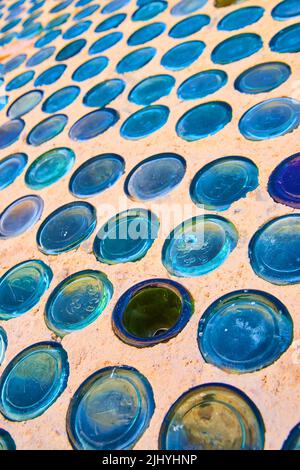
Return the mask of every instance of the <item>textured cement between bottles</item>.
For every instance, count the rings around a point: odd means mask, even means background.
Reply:
[[[259,167],[259,187],[222,214],[236,225],[240,236],[238,246],[220,268],[205,276],[192,279],[178,279],[191,293],[195,301],[195,313],[183,331],[171,341],[151,348],[137,349],[122,343],[114,334],[111,327],[111,312],[119,296],[134,283],[150,278],[161,277],[170,278],[161,262],[162,235],[153,245],[146,256],[138,262],[111,266],[98,263],[92,253],[92,243],[96,232],[77,250],[57,256],[45,256],[37,250],[35,236],[39,223],[21,237],[0,242],[0,275],[18,262],[33,258],[42,259],[52,267],[54,277],[50,287],[36,308],[20,317],[3,323],[8,335],[8,348],[0,373],[19,351],[35,342],[51,340],[53,336],[44,323],[43,314],[46,299],[54,287],[68,275],[83,269],[99,269],[106,273],[114,286],[114,295],[109,305],[97,320],[86,328],[65,337],[61,342],[69,355],[70,375],[66,390],[44,414],[34,420],[20,423],[8,422],[0,416],[0,425],[11,433],[19,449],[71,449],[66,432],[65,418],[70,399],[83,380],[95,371],[105,366],[126,364],[137,368],[149,379],[154,391],[156,408],[149,427],[136,445],[134,449],[156,449],[160,425],[171,404],[186,390],[196,385],[211,382],[221,382],[238,387],[254,401],[263,416],[266,428],[266,449],[279,449],[293,426],[300,421],[300,335],[299,286],[275,286],[257,277],[250,267],[247,252],[249,240],[258,227],[272,217],[295,212],[289,208],[273,202],[266,189],[269,174],[278,163],[288,156],[299,151],[299,129],[280,138],[261,142],[246,141],[238,131],[238,121],[242,114],[254,104],[271,97],[289,96],[300,99],[299,54],[275,54],[268,49],[268,42],[277,31],[298,20],[279,22],[271,18],[270,11],[280,0],[247,2],[243,4],[264,6],[266,10],[263,20],[238,32],[257,32],[264,40],[264,48],[250,58],[225,66],[216,66],[210,62],[210,53],[216,44],[235,33],[216,31],[216,24],[224,14],[237,8],[241,5],[215,9],[210,1],[200,12],[211,15],[211,24],[188,39],[200,39],[207,43],[204,53],[192,66],[180,72],[175,72],[176,86],[169,97],[163,98],[159,102],[170,107],[171,112],[167,125],[153,135],[138,141],[123,140],[119,134],[120,124],[139,107],[127,101],[128,91],[143,78],[159,73],[168,73],[159,64],[162,54],[180,41],[167,37],[167,30],[180,19],[166,11],[152,21],[165,21],[169,27],[162,36],[152,41],[150,45],[159,48],[153,61],[139,71],[122,76],[127,85],[125,93],[108,106],[120,111],[121,120],[103,135],[84,143],[78,143],[68,139],[68,130],[75,121],[91,109],[83,106],[81,100],[85,92],[103,79],[116,77],[115,65],[130,49],[125,43],[131,33],[142,26],[143,22],[130,22],[130,14],[137,8],[134,0],[124,9],[129,15],[121,27],[125,38],[106,53],[110,58],[110,65],[100,75],[80,84],[82,94],[65,112],[70,119],[63,133],[38,148],[26,145],[26,135],[34,125],[47,116],[37,108],[24,117],[26,124],[20,140],[7,149],[0,151],[0,158],[17,151],[27,152],[30,163],[43,152],[58,146],[70,146],[76,153],[75,168],[90,157],[105,152],[119,153],[126,159],[126,173],[142,159],[158,152],[177,152],[187,160],[187,172],[181,184],[160,203],[190,203],[188,188],[193,175],[200,167],[216,158],[228,155],[243,155],[253,160]],[[204,362],[199,352],[196,339],[198,322],[205,309],[220,296],[233,290],[248,288],[264,290],[276,296],[288,307],[294,322],[294,342],[285,354],[274,364],[258,372],[240,375],[226,373]],[[175,134],[175,123],[185,111],[199,103],[211,100],[223,100],[231,104],[233,111],[233,121],[216,135],[193,143],[184,142]],[[287,82],[269,93],[254,96],[241,94],[233,89],[233,81],[242,71],[255,64],[271,60],[286,61],[292,68],[293,74]],[[176,96],[176,87],[188,76],[209,68],[222,68],[229,74],[229,84],[210,97],[192,102],[179,102]],[[45,204],[42,220],[57,207],[74,199],[68,191],[69,173],[62,181],[36,193],[43,197]],[[44,87],[45,98],[59,88],[72,84],[71,73],[89,57],[86,48],[67,63],[68,67],[62,79],[57,83]],[[35,192],[24,186],[24,174],[1,193],[0,210],[19,197]],[[97,207],[107,202],[118,206],[118,198],[123,196],[124,175],[113,187],[88,200]],[[34,39],[15,46],[14,43],[3,48],[2,54],[26,52],[30,57],[37,49],[33,48]],[[84,36],[90,44],[106,33],[96,34],[94,25]],[[55,63],[55,55],[35,68],[37,74]],[[11,101],[33,87],[33,82],[11,93]],[[57,51],[68,42],[59,37],[54,43]],[[8,74],[9,79],[25,70],[24,65]],[[130,207],[147,207],[150,205],[127,201]],[[44,24],[55,16],[45,13],[41,19]],[[106,220],[98,210],[98,227]],[[71,18],[61,27],[64,31],[73,23]],[[105,17],[98,12],[91,18],[97,17],[97,24]],[[7,120],[4,109],[0,115],[1,124]],[[48,1],[46,7],[49,11],[56,2]],[[72,5],[63,11],[74,12]]]

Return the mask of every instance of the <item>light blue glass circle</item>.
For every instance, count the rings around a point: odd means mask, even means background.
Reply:
[[[195,62],[199,58],[203,52],[206,46],[204,42],[195,40],[185,42],[173,47],[163,55],[161,61],[161,65],[165,68],[170,70],[175,71],[181,70],[189,66]]]
[[[132,21],[147,21],[157,16],[164,11],[165,11],[169,4],[165,1],[155,1],[155,0],[151,2],[141,6],[133,13],[132,18],[131,16]]]
[[[30,71],[26,71],[15,77],[7,83],[6,87],[5,88],[6,91],[11,91],[19,88],[25,85],[30,82],[33,78],[35,74],[36,73],[32,70],[28,70]]]
[[[173,7],[170,13],[174,16],[183,16],[188,15],[195,12],[204,6],[207,2],[207,0],[180,0],[180,1],[176,3]]]
[[[269,45],[271,51],[279,53],[295,53],[300,52],[300,23],[296,23],[285,28],[281,30],[271,38]]]
[[[100,5],[94,4],[95,5],[91,5],[85,8],[84,8],[74,15],[73,20],[81,20],[93,14],[99,9]]]
[[[15,451],[16,449],[16,445],[13,439],[9,433],[3,429],[0,429],[0,451],[4,451],[6,450],[11,451]]]
[[[52,139],[63,131],[68,121],[67,115],[62,114],[56,114],[58,115],[53,115],[43,120],[33,127],[29,133],[27,137],[27,142],[29,145],[38,146]]]
[[[279,3],[272,9],[271,14],[273,18],[279,21],[282,21],[299,16],[300,16],[300,4],[298,0],[285,0]]]
[[[268,62],[256,65],[242,72],[236,79],[234,83],[234,88],[243,93],[256,94],[270,91],[278,87],[286,81],[291,76],[291,70],[290,66],[282,62]]]
[[[113,0],[107,4],[102,8],[101,13],[104,14],[109,14],[119,10],[120,9],[124,7],[128,4],[129,4],[130,0]]]
[[[0,365],[1,365],[5,356],[5,354],[7,347],[7,336],[5,331],[1,326],[0,329]],[[0,445],[0,451],[1,449],[1,443]]]
[[[57,64],[47,69],[40,74],[36,79],[34,83],[34,86],[41,86],[50,85],[55,82],[59,80],[64,73],[67,67],[65,64]]]
[[[211,59],[213,63],[225,65],[234,62],[241,60],[254,54],[260,50],[263,46],[263,42],[262,38],[258,35],[253,33],[242,33],[224,40],[216,46],[213,50],[211,54]]]
[[[250,6],[248,7],[241,8],[230,13],[223,17],[219,22],[217,26],[218,30],[228,31],[232,31],[244,28],[259,21],[263,16],[265,12],[264,8],[257,6]]]
[[[14,153],[0,160],[0,190],[2,190],[14,182],[17,177],[22,173],[26,165],[28,160],[28,156],[24,153]]]
[[[63,36],[63,39],[73,39],[81,35],[87,31],[90,27],[92,24],[92,22],[88,20],[87,21],[83,21],[79,22],[72,26],[64,32]]]
[[[153,59],[156,54],[156,49],[152,47],[145,47],[136,50],[128,54],[121,59],[118,63],[116,67],[116,71],[121,74],[135,71],[141,68],[147,64]]]
[[[31,57],[28,60],[26,64],[27,67],[33,67],[39,65],[53,55],[55,51],[55,46],[51,46],[41,49],[37,52]]]
[[[0,111],[7,105],[8,101],[8,96],[0,96]],[[1,84],[1,77],[0,79],[0,86]]]
[[[142,27],[131,34],[126,43],[130,46],[136,46],[141,45],[152,40],[153,39],[159,36],[165,31],[166,27],[165,23],[160,22],[156,22]]]
[[[20,54],[5,62],[4,65],[3,74],[5,74],[14,70],[20,66],[26,60],[27,56],[26,54]]]
[[[178,87],[177,94],[178,98],[184,100],[192,100],[202,98],[214,93],[227,84],[228,78],[227,73],[221,70],[213,69],[210,70],[202,71],[188,78]]]
[[[124,81],[120,79],[110,79],[102,82],[98,84],[93,87],[84,95],[83,100],[84,105],[91,107],[98,107],[100,108],[105,106],[122,94],[126,86]]]
[[[109,33],[96,41],[91,45],[88,51],[90,55],[97,54],[98,54],[109,49],[119,42],[123,37],[123,33],[119,31]]]
[[[38,105],[41,101],[43,97],[43,91],[35,89],[37,90],[32,90],[22,95],[15,100],[9,107],[7,111],[7,116],[11,119],[19,118],[28,113]]]
[[[58,90],[51,95],[43,102],[42,106],[42,110],[46,113],[55,113],[65,108],[75,101],[78,96],[79,96],[80,92],[80,88],[77,86],[68,86]]]
[[[70,16],[71,16],[70,13],[64,13],[58,16],[57,16],[48,22],[44,28],[46,30],[50,30],[59,26],[67,22]]]
[[[106,56],[100,56],[93,59],[91,59],[85,62],[77,68],[74,72],[72,76],[72,79],[77,82],[81,82],[91,78],[99,74],[108,66],[109,60]]]
[[[168,119],[170,111],[167,106],[159,105],[152,105],[143,108],[130,115],[123,123],[120,130],[120,133],[123,138],[131,140],[136,140],[144,138],[163,127],[166,123]]]
[[[53,277],[52,269],[41,260],[28,260],[14,266],[3,275],[0,280],[0,320],[7,320],[18,317],[23,314],[31,310],[39,301],[49,287]]]
[[[111,29],[116,28],[125,20],[127,15],[124,13],[120,13],[112,16],[108,18],[103,21],[96,27],[95,32],[97,33],[106,31]]]
[[[69,137],[73,140],[81,142],[94,138],[108,130],[110,127],[114,126],[119,119],[119,114],[114,109],[108,108],[103,108],[91,112],[85,115],[75,122],[71,128],[69,132]]]
[[[65,0],[60,2],[56,5],[50,10],[50,13],[57,13],[63,10],[70,5],[73,1],[74,0]]]
[[[13,119],[15,120],[10,120],[6,122],[0,126],[0,149],[3,149],[11,145],[16,142],[19,138],[20,135],[24,128],[25,124],[23,120],[21,119]]]
[[[169,32],[169,36],[176,39],[184,38],[196,33],[200,31],[203,27],[208,25],[210,22],[210,16],[200,14],[198,15],[191,16],[182,20],[177,23],[171,28]]]
[[[6,239],[18,236],[31,228],[40,218],[42,214],[44,206],[44,203],[41,197],[36,195],[27,195],[29,196],[24,196],[16,200],[6,207],[0,215],[0,239]]]
[[[56,57],[56,61],[63,61],[67,60],[76,55],[85,47],[87,41],[84,39],[78,39],[69,43],[65,46],[57,53]]]
[[[18,39],[29,39],[36,36],[41,34],[43,31],[43,27],[41,23],[36,23],[34,22],[24,27],[17,35]]]
[[[163,97],[169,95],[173,88],[175,84],[175,79],[170,75],[162,74],[149,77],[143,80],[136,85],[130,92],[128,96],[128,100],[136,104],[145,106],[149,105]]]
[[[59,36],[60,36],[62,31],[59,29],[55,29],[48,32],[37,40],[35,43],[35,47],[38,48],[43,47],[49,44],[53,41]]]

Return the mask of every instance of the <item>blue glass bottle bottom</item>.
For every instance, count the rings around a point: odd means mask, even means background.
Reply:
[[[296,154],[291,156],[284,160],[275,168],[270,176],[268,184],[268,192],[274,201],[300,210],[300,153]]]
[[[110,17],[99,23],[95,30],[96,33],[103,32],[111,29],[116,28],[125,20],[127,15],[124,13],[118,13]]]
[[[30,70],[24,72],[19,75],[18,75],[8,82],[5,88],[6,91],[11,91],[20,88],[30,82],[36,73],[32,70]]]
[[[171,10],[171,14],[174,16],[183,16],[188,15],[197,11],[203,7],[207,2],[207,0],[180,0],[175,4]]]
[[[72,76],[72,79],[77,82],[81,82],[94,77],[95,76],[101,73],[107,66],[109,62],[108,58],[104,56],[100,56],[93,59],[91,59],[85,62],[77,68],[74,72]]]
[[[24,196],[16,200],[4,209],[4,210],[0,215],[0,238],[4,239],[19,236],[32,227],[40,218],[43,211],[44,204],[42,198],[36,195],[27,195],[29,196]]]
[[[69,132],[69,137],[73,140],[81,142],[94,138],[108,130],[110,127],[114,126],[119,119],[119,115],[117,111],[113,109],[109,108],[103,108],[89,113],[85,115],[73,124]]]
[[[16,450],[16,445],[13,439],[9,433],[3,429],[0,429],[0,451],[4,451],[6,450],[10,451],[12,450]]]
[[[63,114],[57,114],[49,117],[41,121],[35,126],[32,128],[27,137],[27,144],[34,146],[38,146],[52,139],[61,133],[64,129],[68,121],[68,117]]]
[[[126,85],[124,81],[120,79],[115,78],[106,80],[97,84],[93,87],[84,95],[83,100],[83,104],[89,107],[97,107],[101,108],[107,105],[121,94],[122,94],[124,90]]]
[[[73,39],[81,35],[87,31],[90,27],[92,24],[92,22],[88,20],[84,21],[83,21],[76,23],[66,30],[63,35],[63,39]]]
[[[175,39],[179,39],[187,37],[200,31],[203,27],[207,26],[210,22],[210,18],[208,15],[198,14],[199,15],[194,15],[186,18],[182,20],[177,23],[171,28],[169,32],[169,36]]]
[[[65,108],[74,102],[80,93],[80,88],[77,86],[68,86],[63,88],[56,91],[45,100],[42,105],[42,111],[46,113],[51,113],[49,114],[55,113]]]
[[[27,165],[28,157],[25,153],[16,153],[8,156],[0,160],[0,190],[2,190],[14,182],[17,177],[22,173],[26,165]]]
[[[162,74],[145,78],[136,85],[134,87],[130,92],[128,96],[128,100],[136,104],[145,106],[149,105],[163,97],[169,95],[175,84],[175,79],[170,75]]]
[[[137,111],[128,117],[123,123],[120,130],[120,133],[123,138],[131,140],[136,140],[144,138],[162,128],[166,123],[168,119],[170,111],[168,107],[163,105],[152,105],[143,108]]]
[[[59,80],[64,73],[67,67],[65,64],[57,64],[47,69],[40,74],[36,79],[34,83],[34,87],[49,85]]]
[[[95,41],[90,47],[88,51],[90,55],[97,54],[98,54],[105,51],[109,49],[118,43],[123,37],[123,33],[119,31],[109,33],[106,35]]]
[[[147,4],[145,4],[141,6],[133,13],[132,18],[131,16],[132,21],[148,21],[153,18],[154,18],[164,11],[168,7],[168,3],[166,1],[158,0],[153,0],[153,1]]]
[[[38,105],[41,101],[43,97],[43,92],[40,90],[32,90],[17,98],[9,107],[7,111],[7,115],[10,119],[14,119],[19,118],[28,113]]]
[[[257,6],[250,6],[248,7],[241,8],[230,13],[223,17],[219,22],[217,26],[217,29],[225,31],[232,31],[244,28],[259,21],[263,16],[265,11],[264,8]]]
[[[213,50],[211,55],[211,59],[213,63],[225,65],[231,63],[241,60],[254,54],[260,50],[263,46],[262,38],[258,35],[253,33],[242,33],[231,37],[223,41],[216,46]]]
[[[165,23],[160,22],[156,22],[145,26],[137,30],[128,37],[127,44],[130,46],[136,46],[144,44],[150,41],[159,36],[165,31],[166,27]]]
[[[227,73],[221,70],[213,69],[212,70],[208,70],[197,73],[188,78],[178,87],[177,94],[178,98],[184,100],[192,100],[202,98],[206,96],[214,93],[224,86],[225,86],[228,80]]]
[[[1,326],[0,329],[0,365],[1,365],[5,356],[6,351],[7,347],[7,336],[5,331]],[[0,450],[1,448],[1,443],[0,445]]]
[[[26,64],[27,67],[34,67],[40,64],[49,58],[53,55],[55,51],[55,47],[54,46],[50,46],[39,50],[39,51],[32,55],[28,60]]]
[[[147,64],[153,59],[156,54],[156,49],[152,47],[144,47],[131,52],[122,58],[118,63],[116,67],[117,73],[122,74],[136,71],[143,67]]]
[[[300,52],[300,23],[296,23],[285,28],[281,30],[272,37],[269,44],[271,51],[279,53],[295,53]]]
[[[256,65],[246,70],[235,79],[234,88],[243,93],[254,94],[268,92],[278,87],[282,84],[287,81],[291,74],[291,70],[290,66],[282,62],[268,62]]]
[[[11,145],[18,140],[20,135],[24,128],[25,124],[23,120],[21,119],[14,119],[9,121],[8,121],[1,125],[0,128],[0,149],[3,149]]]
[[[300,450],[300,423],[299,423],[292,429],[288,436],[283,445],[282,450],[291,450],[295,451]]]
[[[195,40],[193,41],[188,41],[175,46],[168,51],[164,54],[161,60],[161,65],[168,70],[177,71],[181,70],[189,66],[195,62],[199,58],[203,52],[206,46],[204,42]]]
[[[280,21],[288,20],[288,19],[300,16],[300,5],[298,1],[299,0],[284,0],[279,3],[272,9],[271,14],[274,19]]]

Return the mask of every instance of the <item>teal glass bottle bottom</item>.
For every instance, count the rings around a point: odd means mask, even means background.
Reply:
[[[27,137],[27,144],[34,146],[38,146],[52,139],[61,133],[64,129],[68,121],[68,117],[63,114],[57,114],[49,117],[43,120],[33,127],[29,133]]]
[[[130,92],[128,96],[129,101],[139,105],[147,106],[158,100],[163,97],[169,95],[175,83],[175,79],[170,75],[162,74],[148,77],[139,82]]]
[[[56,91],[51,95],[43,102],[42,109],[45,113],[51,113],[49,114],[55,113],[65,108],[71,104],[77,98],[80,93],[80,88],[77,86],[68,86],[63,88]]]
[[[16,450],[16,445],[13,439],[9,433],[3,429],[0,428],[0,451],[11,450]]]
[[[1,365],[5,356],[5,354],[7,347],[7,336],[5,331],[1,326],[0,329],[0,365]]]
[[[283,445],[282,450],[286,450],[291,451],[291,450],[295,451],[299,451],[300,449],[300,423],[299,423],[292,429],[288,436]]]
[[[170,112],[169,107],[162,105],[150,105],[139,110],[129,116],[123,123],[120,130],[120,133],[123,138],[130,140],[136,140],[144,138],[162,128],[166,123],[168,119]]]
[[[83,104],[89,107],[99,107],[101,108],[107,105],[121,94],[122,94],[126,86],[124,81],[120,79],[109,79],[97,84],[93,87],[84,95],[83,100]]]
[[[212,62],[216,64],[221,64],[225,65],[241,60],[254,54],[260,50],[263,46],[263,41],[261,37],[257,34],[251,33],[242,33],[224,40],[215,47],[212,52],[211,57]]]

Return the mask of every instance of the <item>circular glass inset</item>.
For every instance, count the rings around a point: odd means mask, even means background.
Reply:
[[[162,424],[159,437],[159,448],[165,450],[263,450],[264,444],[265,427],[260,412],[250,398],[237,388],[224,384],[211,383],[197,386],[182,394],[170,408]]]
[[[295,451],[300,450],[300,423],[299,423],[292,429],[288,436],[283,445],[282,450],[291,450]]]
[[[10,72],[14,70],[20,66],[26,60],[27,56],[26,54],[19,54],[6,62],[2,65],[4,65],[3,73],[5,74]]]
[[[50,85],[59,80],[64,73],[67,67],[65,64],[57,64],[42,72],[36,79],[34,83],[34,86],[41,86]]]
[[[132,140],[136,140],[144,138],[163,127],[166,123],[168,119],[170,111],[167,106],[159,105],[151,105],[143,108],[130,115],[123,123],[120,130],[121,136],[126,139]]]
[[[85,270],[73,274],[65,279],[57,285],[48,298],[45,309],[45,319],[47,326],[59,336],[63,336],[74,331],[80,330],[95,321],[109,303],[113,292],[113,287],[106,275],[99,271],[91,270]]]
[[[80,88],[77,86],[67,86],[55,92],[48,97],[43,103],[42,107],[42,111],[49,113],[55,113],[65,108],[71,104],[78,97],[80,93]]]
[[[127,5],[130,1],[131,0],[112,0],[102,8],[101,13],[103,14],[107,14],[112,13],[122,8]]]
[[[71,15],[69,14],[71,13],[64,13],[60,15],[55,17],[47,23],[44,29],[48,30],[51,29],[55,28],[67,22],[67,21]]]
[[[88,20],[87,21],[83,21],[79,22],[74,25],[73,25],[68,29],[67,29],[63,35],[63,39],[73,39],[81,35],[87,31],[90,27],[92,24],[92,22]]]
[[[234,83],[234,88],[243,93],[256,94],[270,91],[278,87],[286,81],[291,76],[291,69],[289,65],[281,62],[268,62],[266,63],[258,64],[246,70],[238,76]]]
[[[169,32],[169,36],[176,39],[184,38],[196,33],[200,31],[202,28],[210,23],[210,16],[200,14],[198,15],[191,16],[182,20],[177,23],[171,28]]]
[[[72,76],[72,79],[77,82],[81,82],[91,78],[101,73],[107,66],[109,62],[108,58],[104,56],[100,56],[93,59],[86,61],[75,70]]]
[[[37,52],[31,57],[28,60],[26,64],[27,67],[33,67],[39,65],[53,55],[55,51],[55,46],[50,46],[43,49],[41,49]]]
[[[40,300],[51,283],[53,275],[51,268],[40,260],[28,260],[14,266],[3,275],[0,280],[0,320],[7,320],[18,317],[32,309]]]
[[[7,347],[7,336],[5,331],[1,326],[0,328],[0,365],[2,364],[5,354]],[[1,449],[1,443],[0,445],[0,451]]]
[[[225,86],[228,80],[227,73],[221,70],[213,69],[200,72],[193,75],[187,79],[178,87],[177,94],[179,99],[186,100],[192,100],[202,98],[214,93],[224,86]]]
[[[94,253],[98,261],[107,264],[113,264],[131,262],[137,261],[144,257],[157,237],[159,228],[159,222],[157,217],[151,211],[144,209],[130,209],[120,213],[108,220],[108,222],[101,227],[95,238],[93,247]]]
[[[208,137],[208,136],[213,135],[223,129],[232,119],[232,109],[230,105],[225,102],[219,101],[215,101],[202,104],[195,107],[186,112],[178,121],[176,125],[176,132],[178,136],[187,141],[193,141]]]
[[[126,85],[124,81],[120,79],[108,79],[98,84],[93,87],[84,95],[83,100],[83,104],[89,107],[104,107],[119,96],[124,90]]]
[[[36,48],[43,47],[49,44],[53,41],[59,36],[60,36],[62,31],[60,29],[56,29],[48,32],[37,40],[34,45],[35,45]]]
[[[18,236],[31,228],[40,218],[43,211],[44,204],[42,198],[36,195],[27,195],[29,196],[24,196],[16,200],[8,206],[4,210],[0,215],[0,238],[4,239]]]
[[[96,11],[99,9],[100,5],[94,4],[95,5],[91,5],[81,10],[77,13],[74,15],[73,20],[80,20],[86,18],[91,15]]]
[[[58,115],[53,115],[43,120],[36,125],[32,128],[27,137],[27,142],[29,145],[38,146],[50,140],[59,134],[63,131],[68,121],[68,117],[63,114],[56,114]]]
[[[98,155],[84,162],[73,174],[70,180],[69,187],[70,192],[76,197],[81,198],[88,198],[100,193],[113,185],[122,175],[125,169],[125,163],[123,158],[116,154],[107,153],[107,154]]]
[[[220,64],[228,64],[237,61],[241,60],[254,54],[260,50],[263,46],[262,38],[258,35],[253,33],[242,33],[231,37],[219,43],[213,50],[211,55],[211,59],[213,63]]]
[[[295,17],[300,16],[300,5],[298,0],[284,0],[276,5],[271,12],[272,17],[277,20],[280,21],[287,20]]]
[[[152,47],[145,47],[136,50],[128,54],[121,59],[118,63],[116,67],[116,71],[121,74],[135,71],[141,68],[150,62],[154,57],[156,53],[156,49]]]
[[[127,15],[124,13],[120,13],[112,16],[108,18],[103,21],[96,27],[95,32],[97,33],[106,31],[111,29],[116,28],[124,21]]]
[[[26,185],[35,190],[40,190],[53,184],[66,175],[71,169],[75,160],[75,154],[70,148],[55,148],[44,153],[34,160],[26,171],[25,180]]]
[[[293,131],[300,125],[300,102],[294,99],[286,97],[274,98],[260,102],[244,113],[239,122],[239,130],[244,137],[249,140],[265,140],[281,136]]]
[[[155,23],[153,23],[149,25],[144,26],[133,33],[130,36],[127,41],[128,46],[136,46],[141,45],[159,36],[165,31],[166,27],[165,23],[159,22]]]
[[[16,445],[13,439],[9,433],[3,429],[0,429],[0,451],[9,450],[16,450]]]
[[[35,74],[36,73],[32,70],[28,70],[30,71],[26,71],[15,77],[7,83],[6,87],[5,88],[6,91],[11,91],[19,88],[25,85],[31,81]]]
[[[300,52],[300,22],[289,26],[281,30],[276,34],[272,38],[270,41],[269,46],[272,51],[279,53],[295,53]]]
[[[268,192],[274,201],[300,210],[300,153],[296,154],[291,156],[281,162],[273,171],[269,179],[268,186]]]
[[[94,138],[108,130],[110,127],[114,126],[119,119],[119,115],[116,110],[109,108],[104,108],[97,110],[93,111],[85,115],[75,122],[71,128],[69,132],[69,137],[73,140],[81,142]]]
[[[230,157],[224,157],[213,161],[204,166],[197,172],[192,180],[190,187],[190,194],[191,198],[195,204],[208,210],[215,210],[220,211],[227,210],[233,202],[246,197],[247,193],[257,188],[258,184],[258,168],[251,160],[244,157],[234,156]]]
[[[185,42],[173,47],[163,55],[161,61],[161,65],[165,68],[174,71],[178,71],[188,67],[198,59],[203,52],[206,46],[204,42],[195,40]]]
[[[238,233],[234,225],[228,220],[220,216],[207,214],[191,218],[183,222],[174,229],[164,243],[162,250],[162,260],[163,264],[170,274],[180,277],[194,277],[206,274],[216,269],[224,263],[237,244],[238,238]]]
[[[249,6],[233,11],[222,18],[217,25],[217,29],[225,31],[232,31],[244,28],[259,21],[262,17],[264,15],[265,9],[261,7],[257,6]]]
[[[151,385],[141,373],[132,367],[124,366],[115,366],[102,369],[89,376],[80,386],[71,400],[67,415],[67,432],[72,445],[75,449],[84,450],[120,450],[131,449],[141,436],[149,425],[155,406]]]
[[[205,361],[229,372],[247,373],[257,371],[274,363],[289,347],[293,338],[293,321],[286,307],[275,297],[267,293],[254,290],[243,290],[229,293],[215,301],[205,312],[199,321],[198,338],[198,343],[200,351]]]
[[[132,21],[147,21],[155,17],[164,11],[168,7],[168,3],[165,1],[155,1],[155,0],[141,6],[133,13],[132,18],[131,16]]]
[[[204,6],[207,2],[207,0],[180,0],[179,2],[175,4],[171,10],[171,14],[175,16],[183,16],[188,15],[195,12]]]
[[[6,418],[12,421],[24,421],[35,418],[43,413],[53,404],[66,388],[69,372],[67,353],[59,343],[51,342],[41,342],[28,347],[18,354],[8,365],[4,371],[0,379],[0,411]]]
[[[57,53],[56,58],[57,61],[64,61],[76,55],[84,48],[86,44],[86,40],[84,39],[79,39],[69,43],[65,46]]]
[[[15,119],[21,117],[29,112],[33,109],[39,104],[43,97],[43,91],[39,90],[32,90],[17,98],[9,107],[7,111],[7,116],[11,119]]]
[[[109,49],[119,42],[123,37],[123,33],[119,31],[109,33],[96,41],[91,45],[88,51],[90,55],[97,54],[98,54]]]
[[[284,285],[300,283],[300,214],[291,214],[272,219],[261,227],[254,235],[251,240],[249,246],[249,256],[251,265],[255,273],[260,277],[269,282],[279,285]]]
[[[180,184],[185,174],[186,168],[186,161],[180,156],[173,153],[163,153],[154,155],[142,161],[133,168],[128,175],[125,181],[124,188],[126,194],[134,200],[149,200],[161,197],[167,194]]]
[[[27,163],[28,159],[27,155],[24,153],[16,153],[8,156],[0,160],[0,190],[2,190],[14,182],[17,177],[22,173]]]
[[[151,279],[139,283],[127,290],[119,299],[114,309],[112,317],[112,323],[114,332],[122,341],[133,346],[140,347],[152,346],[160,342],[167,341],[178,334],[187,324],[193,312],[193,301],[188,291],[180,283],[165,279]]]
[[[136,104],[145,106],[149,105],[163,97],[169,95],[175,83],[175,79],[170,75],[163,74],[149,77],[139,82],[130,92],[128,96],[128,100]]]

